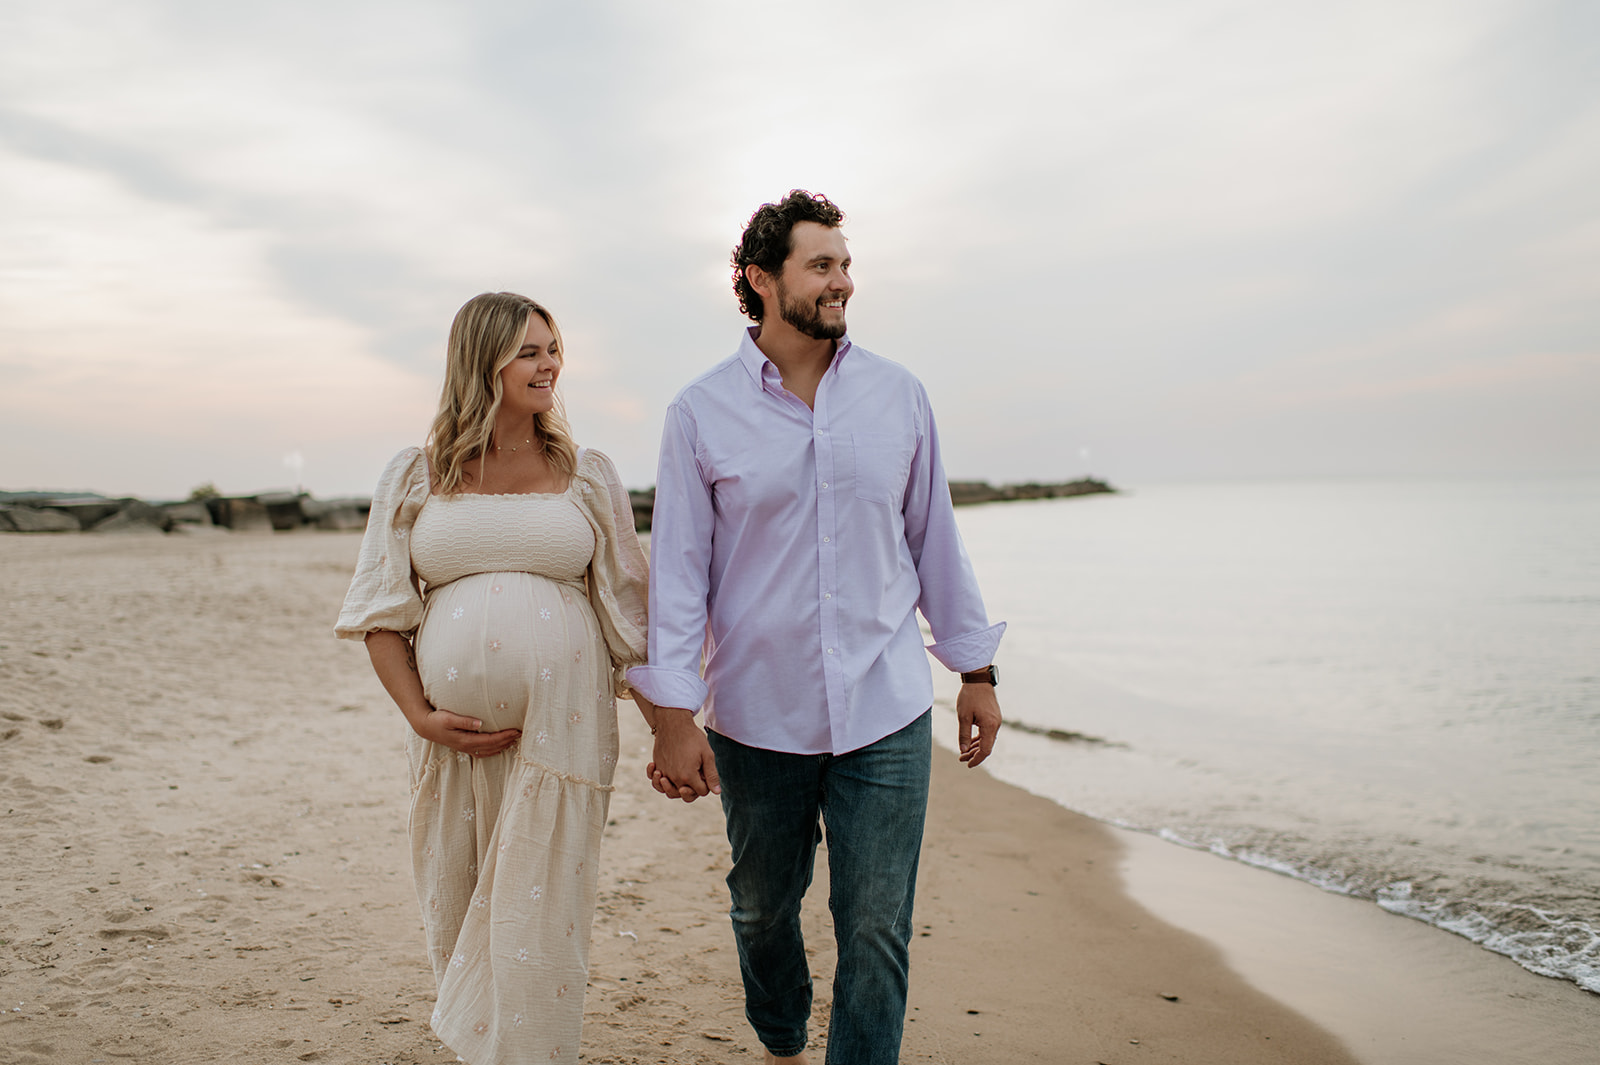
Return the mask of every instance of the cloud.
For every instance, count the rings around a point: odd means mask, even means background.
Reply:
[[[1448,409],[1472,420],[1482,374],[1518,373],[1520,418],[1570,419],[1558,367],[1595,350],[1600,234],[1590,202],[1600,169],[1593,5],[1468,2],[1270,4],[1253,0],[858,4],[823,16],[736,2],[278,4],[245,8],[177,0],[12,5],[0,21],[0,406],[41,433],[146,448],[141,481],[181,490],[194,478],[171,429],[249,431],[251,459],[215,451],[245,479],[282,476],[281,455],[300,449],[312,488],[357,491],[389,451],[424,433],[450,317],[465,298],[487,289],[523,290],[554,308],[568,337],[567,405],[582,438],[610,452],[631,484],[652,479],[661,408],[681,384],[733,349],[741,323],[729,289],[727,253],[752,208],[796,185],[828,192],[847,210],[859,290],[851,310],[854,337],[922,374],[940,410],[953,471],[998,479],[1057,476],[1087,443],[1125,478],[1262,466],[1248,439],[1293,431],[1283,414],[1311,403],[1358,421],[1388,403],[1427,403],[1438,444],[1393,439],[1443,468],[1480,461],[1449,427]],[[56,477],[82,485],[130,475],[68,445],[58,458],[11,450],[0,482]],[[1302,446],[1274,448],[1312,470],[1368,468],[1308,426]],[[1194,405],[1238,419],[1226,435],[1181,436]],[[1553,443],[1505,459],[1547,467]],[[1586,443],[1580,429],[1526,438]]]

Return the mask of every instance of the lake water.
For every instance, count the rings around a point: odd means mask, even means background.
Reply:
[[[1255,482],[1154,486],[1116,495],[964,508],[957,513],[992,615],[1011,624],[998,658],[1007,720],[1034,731],[1006,730],[995,774],[1083,813],[1301,878],[1466,936],[1538,973],[1600,988],[1600,477],[1526,479]]]

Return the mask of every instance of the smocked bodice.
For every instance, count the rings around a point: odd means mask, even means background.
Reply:
[[[581,580],[594,555],[596,542],[593,529],[569,492],[557,494],[479,495],[430,496],[419,512],[411,535],[410,552],[413,571],[431,588],[473,573],[526,572],[565,582]]]

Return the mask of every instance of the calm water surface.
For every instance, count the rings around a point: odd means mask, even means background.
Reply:
[[[1008,730],[996,774],[1082,812],[1285,872],[1468,936],[1538,972],[1600,989],[1600,476],[1527,480],[1339,481],[1158,486],[1120,495],[963,509],[957,513],[993,616],[1011,623],[1000,657],[1007,717],[1032,727],[1080,732],[1086,739],[1063,740]]]

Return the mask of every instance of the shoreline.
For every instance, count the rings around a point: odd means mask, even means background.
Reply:
[[[332,639],[331,628],[359,543],[357,536],[0,538],[0,571],[16,606],[0,622],[0,857],[13,881],[0,906],[0,1060],[25,1065],[103,1060],[454,1062],[425,1024],[433,1001],[406,847],[403,728],[357,645]],[[1420,1013],[1389,1043],[1372,1041],[1393,1023],[1294,971],[1305,946],[1280,930],[1313,927],[1336,944],[1355,942],[1353,903],[1259,870],[1234,867],[1250,884],[1217,889],[1186,863],[1230,864],[1153,839],[1137,839],[955,762],[939,749],[919,891],[904,1062],[1309,1063],[1380,1065],[1433,1061],[1390,1052],[1447,1041],[1454,1020]],[[643,782],[648,735],[630,703],[619,704],[624,739],[605,843],[586,1004],[585,1062],[756,1063],[761,1052],[744,1020],[722,876],[727,858],[718,805],[667,803]],[[1466,954],[1437,974],[1361,954],[1321,965],[1360,984],[1448,982],[1446,1000],[1501,962],[1485,990],[1564,1036],[1596,1031],[1600,1003],[1529,1000],[1519,978],[1559,987],[1461,940]],[[825,894],[814,887],[804,915],[817,973],[832,969]],[[1527,1045],[1495,1031],[1471,1037],[1482,1062],[1525,1060]],[[1263,971],[1246,949],[1253,940],[1288,969]],[[813,1031],[824,1028],[829,987],[819,981]],[[1303,889],[1261,903],[1254,890]],[[935,735],[948,744],[954,724],[939,716]],[[1449,935],[1406,920],[1418,933],[1449,940]]]
[[[1600,998],[1565,980],[1532,974],[1511,959],[1418,920],[1387,912],[1373,902],[1328,892],[1306,882],[1178,845],[1148,834],[1118,829],[1126,847],[1123,881],[1134,898],[1158,916],[1209,940],[1247,981],[1335,1034],[1364,1064],[1453,1065],[1523,1061],[1552,1065],[1583,1065],[1594,1060],[1596,1038],[1600,1036]]]

